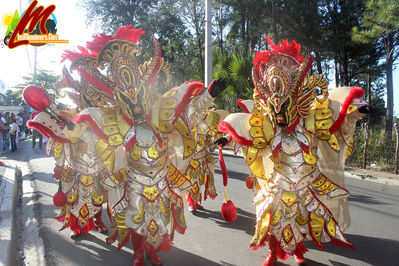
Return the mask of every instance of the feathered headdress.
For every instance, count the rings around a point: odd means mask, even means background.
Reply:
[[[255,65],[261,62],[265,64],[267,63],[270,54],[274,54],[279,55],[281,54],[288,55],[294,58],[295,58],[300,64],[304,58],[304,56],[300,56],[299,54],[301,46],[294,40],[290,43],[287,40],[283,40],[280,44],[276,45],[273,43],[269,36],[266,36],[266,39],[272,49],[271,51],[256,52],[256,55],[253,60],[253,64]]]
[[[131,24],[127,26],[120,27],[117,31],[115,35],[107,35],[103,33],[99,34],[93,36],[93,40],[86,43],[86,47],[79,46],[77,47],[79,51],[66,50],[62,56],[61,62],[68,60],[73,61],[80,57],[85,56],[97,56],[100,51],[105,44],[109,41],[118,39],[125,40],[129,41],[135,44],[145,32],[140,28],[139,29],[131,28]]]

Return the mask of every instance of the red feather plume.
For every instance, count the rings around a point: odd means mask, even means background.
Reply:
[[[257,52],[253,62],[254,65],[260,62],[265,63],[267,63],[269,55],[273,53],[273,54],[280,55],[278,54],[283,54],[291,56],[296,59],[300,64],[304,58],[304,56],[300,56],[299,54],[300,50],[300,44],[298,44],[294,39],[290,44],[287,40],[283,40],[280,44],[276,45],[273,43],[269,36],[266,36],[267,41],[271,47],[272,49],[271,51]]]
[[[113,39],[113,36],[107,35],[103,33],[99,34],[97,34],[93,36],[93,40],[89,42],[86,43],[86,47],[93,52],[93,53],[98,54],[103,46],[109,41]]]
[[[124,27],[120,27],[117,31],[117,32],[113,37],[113,39],[121,39],[133,42],[134,43],[135,43],[140,39],[141,35],[145,33],[141,28],[137,29],[133,28],[129,28],[131,27],[131,23],[130,25]]]
[[[78,46],[78,51],[66,50],[62,56],[61,62],[63,62],[68,59],[68,60],[73,61],[81,57],[86,56],[97,56],[97,55],[105,44],[109,41],[116,39],[121,39],[129,41],[136,43],[145,32],[140,28],[139,29],[131,28],[131,23],[130,25],[119,28],[114,36],[103,34],[105,33],[98,34],[93,36],[93,40],[86,43],[86,47]]]

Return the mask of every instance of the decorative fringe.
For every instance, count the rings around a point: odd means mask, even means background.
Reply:
[[[302,242],[300,242],[297,246],[295,250],[292,254],[287,253],[286,251],[281,248],[280,243],[277,243],[276,251],[277,255],[278,258],[284,260],[288,259],[290,256],[295,255],[299,257],[303,257],[306,252],[308,252],[308,249],[304,246]]]
[[[335,238],[331,238],[331,243],[334,245],[345,249],[350,248],[354,250],[356,250],[356,248],[353,244],[349,242],[350,243],[346,243],[340,240]]]
[[[252,140],[245,139],[244,137],[239,136],[229,123],[228,123],[225,121],[221,121],[218,126],[218,129],[220,132],[229,133],[239,144],[247,146],[253,146],[253,144]]]
[[[176,107],[175,112],[175,117],[172,122],[172,124],[174,123],[183,111],[187,105],[189,101],[189,99],[193,96],[197,96],[202,91],[204,87],[203,83],[199,82],[191,82],[191,83],[187,89],[185,94],[180,102]]]
[[[95,227],[93,220],[93,218],[90,218],[87,223],[85,227],[81,228],[79,225],[78,220],[75,216],[71,214],[69,224],[67,227],[69,227],[73,232],[77,232],[78,234],[87,233]]]
[[[347,110],[349,106],[352,102],[354,98],[359,98],[363,97],[364,93],[363,89],[359,87],[352,87],[350,91],[348,96],[345,99],[343,104],[338,118],[334,123],[329,129],[330,133],[333,133],[340,129],[343,123],[347,113]]]
[[[246,113],[250,113],[250,112],[247,108],[243,102],[243,99],[240,99],[237,101],[237,105]]]
[[[47,138],[52,138],[56,141],[58,142],[65,143],[69,142],[68,139],[65,139],[56,135],[53,131],[39,123],[31,120],[28,120],[27,122],[27,126],[36,130]]]
[[[104,134],[100,128],[90,115],[86,114],[82,114],[84,115],[77,115],[73,120],[73,122],[78,124],[80,123],[87,122],[90,124],[91,128],[99,137],[103,139],[108,140],[108,136]]]

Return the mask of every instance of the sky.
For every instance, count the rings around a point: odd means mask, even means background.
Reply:
[[[86,12],[80,6],[80,0],[59,0],[55,1],[45,0],[38,0],[38,4],[47,7],[53,3],[56,7],[54,14],[57,20],[57,32],[60,39],[69,40],[69,44],[54,44],[42,46],[37,48],[37,68],[40,69],[52,70],[55,74],[61,75],[63,63],[60,63],[62,52],[67,49],[75,50],[78,45],[83,45],[88,41],[92,39],[92,35],[102,31],[86,24]],[[0,92],[4,93],[4,90],[11,89],[15,85],[21,82],[21,77],[33,72],[34,64],[34,47],[29,45],[27,46],[20,46],[13,49],[0,45]],[[3,25],[4,16],[8,13],[13,13],[17,9],[20,15],[20,2],[23,11],[27,8],[30,2],[29,0],[0,0],[0,16],[1,20],[0,27],[0,40],[5,35],[6,29]],[[396,69],[393,76],[394,82],[394,114],[399,117],[399,69]]]
[[[60,39],[68,40],[69,44],[54,44],[37,47],[37,69],[42,69],[51,70],[56,74],[61,75],[63,63],[60,63],[62,52],[67,49],[75,50],[78,45],[83,45],[88,41],[92,39],[92,34],[99,32],[92,27],[87,26],[85,21],[86,15],[85,11],[80,8],[78,0],[65,0],[59,1],[39,0],[37,4],[47,7],[53,3],[56,7],[54,12],[57,22],[57,33]],[[34,47],[30,45],[19,46],[13,49],[0,45],[0,79],[5,85],[6,89],[10,89],[21,81],[21,77],[29,73],[33,73],[34,65]],[[0,0],[0,17],[3,23],[3,18],[6,13],[13,13],[17,9],[21,16],[19,3],[21,2],[23,12],[28,6],[31,1],[25,0]],[[6,29],[1,22],[0,27],[0,38],[3,39],[6,33]]]

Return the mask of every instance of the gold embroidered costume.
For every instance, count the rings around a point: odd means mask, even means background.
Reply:
[[[95,207],[106,201],[108,213],[111,219],[112,231],[107,241],[110,245],[119,237],[119,249],[130,239],[134,243],[134,265],[144,265],[143,255],[144,249],[154,265],[163,263],[157,254],[160,250],[169,251],[175,230],[183,234],[186,228],[183,206],[183,196],[193,188],[193,183],[184,175],[196,150],[197,142],[191,130],[197,127],[216,95],[224,89],[224,81],[216,81],[206,90],[201,82],[187,82],[166,92],[162,95],[157,92],[157,82],[160,72],[164,71],[168,80],[170,79],[169,66],[161,56],[161,48],[156,40],[154,55],[150,60],[139,65],[136,58],[141,52],[136,43],[144,32],[140,29],[131,29],[130,26],[119,28],[114,37],[103,34],[95,36],[93,41],[79,48],[80,52],[66,51],[63,58],[71,60],[70,72],[75,71],[81,76],[80,81],[76,81],[67,69],[63,70],[64,78],[62,86],[72,88],[77,92],[71,95],[82,110],[72,119],[75,125],[73,130],[63,129],[63,125],[54,121],[45,113],[40,113],[32,124],[54,140],[63,142],[62,147],[56,141],[54,147],[54,156],[60,169],[67,201],[63,208],[74,216],[85,219],[97,211]],[[44,118],[57,125],[52,128],[38,120]],[[64,166],[65,159],[70,163]],[[78,198],[76,192],[80,193]]]
[[[284,259],[293,254],[298,263],[304,262],[303,255],[307,250],[302,244],[303,240],[312,239],[318,247],[322,249],[322,242],[330,241],[335,244],[346,246],[353,246],[342,234],[350,223],[347,201],[349,194],[344,185],[344,163],[354,130],[356,121],[363,116],[358,109],[368,104],[361,98],[364,91],[360,88],[338,88],[327,92],[327,81],[320,76],[307,73],[313,61],[311,55],[299,56],[300,46],[294,40],[291,44],[285,41],[276,46],[268,39],[273,50],[256,53],[252,70],[252,78],[255,86],[253,103],[249,112],[232,114],[219,124],[219,130],[229,134],[236,146],[240,146],[254,181],[254,203],[256,207],[256,230],[250,246],[255,249],[269,242],[270,253],[264,265],[274,265],[278,253],[280,258]],[[322,94],[317,96],[317,88]]]

